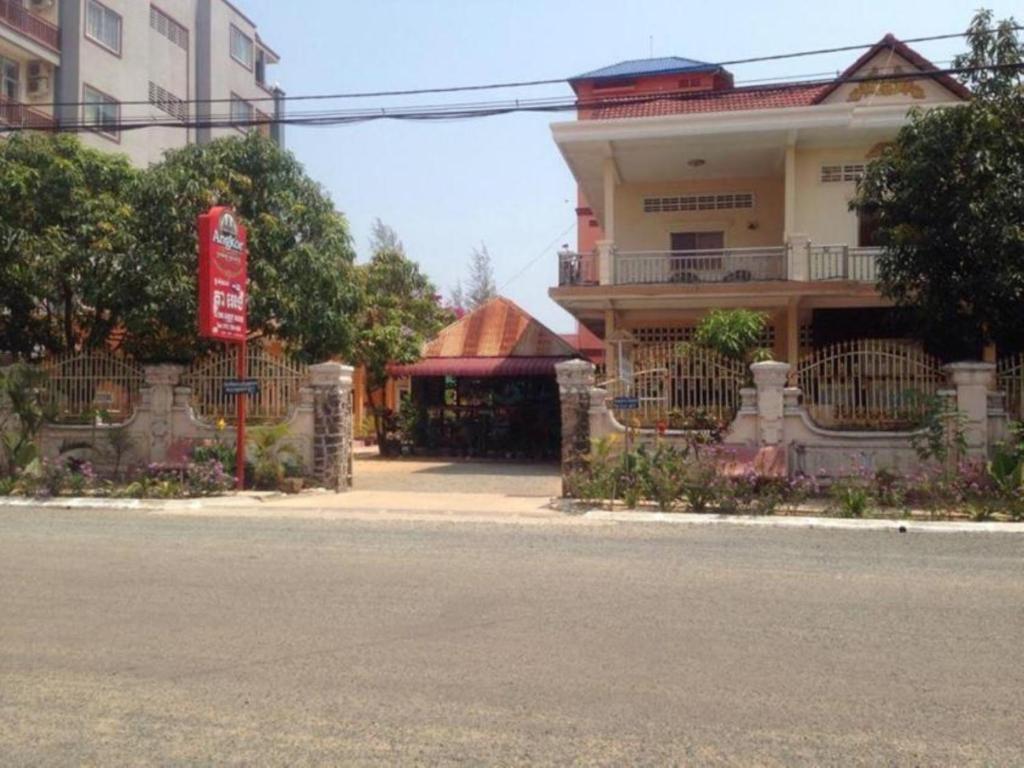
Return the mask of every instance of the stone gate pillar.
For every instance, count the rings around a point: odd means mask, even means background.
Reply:
[[[956,392],[956,406],[963,418],[963,428],[967,456],[971,458],[986,458],[989,442],[988,425],[989,419],[989,392],[995,389],[996,371],[996,364],[977,362],[960,362],[947,365],[945,369]]]
[[[751,364],[751,368],[757,393],[758,427],[758,442],[764,446],[774,446],[784,442],[785,392],[790,365],[783,362],[768,361]]]
[[[349,490],[352,484],[352,452],[353,432],[352,387],[353,367],[330,362],[310,366],[313,395],[313,477],[316,482],[329,490],[337,492]]]
[[[561,412],[561,459],[563,496],[567,491],[567,480],[576,471],[583,468],[590,451],[591,432],[590,427],[591,393],[595,383],[595,367],[592,363],[582,360],[572,360],[556,364],[556,374],[559,388]]]
[[[132,426],[132,434],[138,436],[136,444],[142,458],[148,463],[167,461],[169,451],[174,440],[173,421],[174,392],[184,371],[184,366],[170,364],[144,365],[144,382],[140,394],[140,405]]]

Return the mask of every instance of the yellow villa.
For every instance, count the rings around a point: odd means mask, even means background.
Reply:
[[[738,87],[723,67],[676,57],[623,62],[570,80],[579,100],[577,120],[552,124],[553,137],[579,187],[578,250],[560,254],[559,279],[549,296],[605,342],[610,370],[625,360],[623,349],[685,341],[696,321],[711,308],[743,307],[761,310],[771,318],[765,345],[796,374],[798,362],[813,350],[862,338],[893,339],[905,334],[898,317],[875,287],[877,250],[873,222],[850,211],[849,204],[866,163],[907,123],[910,109],[955,105],[970,97],[968,90],[890,34],[880,41],[833,81]]]

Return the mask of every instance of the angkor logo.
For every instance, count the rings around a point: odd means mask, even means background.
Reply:
[[[215,243],[236,252],[240,252],[245,248],[240,239],[239,225],[233,214],[229,212],[226,212],[221,215],[218,226],[213,238]]]

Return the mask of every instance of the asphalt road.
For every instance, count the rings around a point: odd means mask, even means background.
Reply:
[[[0,765],[600,764],[605,765],[1024,765],[1024,537],[1020,535],[921,534],[568,523],[521,525],[176,517],[114,512],[0,511]]]

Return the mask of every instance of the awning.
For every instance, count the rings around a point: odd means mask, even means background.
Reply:
[[[540,376],[554,376],[556,364],[573,358],[565,357],[441,357],[424,359],[416,363],[404,365],[389,365],[388,372],[391,376],[398,377],[416,376],[421,377],[456,376],[477,378],[515,376],[521,377]]]

